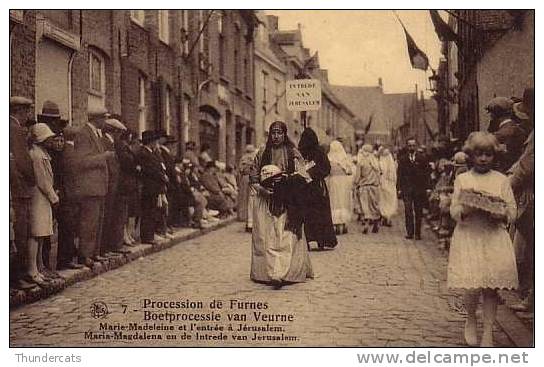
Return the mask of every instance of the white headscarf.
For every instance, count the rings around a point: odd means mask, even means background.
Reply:
[[[330,163],[334,162],[338,164],[346,171],[350,170],[352,165],[351,161],[340,142],[335,140],[330,143],[329,151],[328,156]]]
[[[382,174],[384,179],[394,182],[396,182],[397,178],[397,174],[396,173],[397,169],[397,165],[389,149],[385,148],[381,153],[381,156],[379,161]]]
[[[372,145],[368,144],[364,144],[359,151],[357,157],[357,163],[358,165],[364,163],[362,162],[368,161],[371,166],[376,170],[379,172],[380,170],[379,164],[378,160],[374,154],[374,151]]]

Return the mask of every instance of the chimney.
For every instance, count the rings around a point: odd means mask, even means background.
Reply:
[[[383,84],[382,79],[380,76],[378,79],[378,83],[379,87],[383,89]]]
[[[268,27],[270,32],[278,31],[278,16],[271,15],[267,15],[267,19]]]

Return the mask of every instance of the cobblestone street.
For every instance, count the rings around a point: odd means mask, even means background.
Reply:
[[[464,346],[462,335],[464,321],[460,310],[460,298],[451,296],[446,289],[446,258],[436,247],[428,233],[418,242],[405,240],[400,229],[401,220],[397,216],[394,228],[382,228],[379,234],[363,236],[356,224],[351,224],[349,234],[339,237],[339,245],[334,251],[310,252],[316,278],[305,283],[286,286],[279,290],[249,280],[251,243],[250,235],[243,232],[243,224],[237,223],[195,239],[183,242],[169,249],[141,259],[87,281],[78,283],[53,297],[10,311],[10,346],[296,346],[347,346],[390,347],[413,346],[425,347],[438,346],[449,347]],[[199,310],[175,309],[154,309],[155,313],[173,312],[210,313],[209,304],[212,300],[222,300],[226,306],[219,312],[223,318],[217,324],[227,327],[230,323],[235,331],[241,322],[228,320],[227,314],[247,314],[246,326],[267,325],[262,320],[255,321],[254,313],[294,315],[292,321],[267,322],[282,332],[259,332],[260,336],[284,334],[292,340],[252,340],[253,332],[222,332],[228,336],[225,340],[195,340],[195,332],[190,332],[191,321],[147,321],[152,324],[176,326],[177,340],[166,339],[164,331],[147,331],[147,333],[163,334],[162,340],[90,339],[85,337],[85,332],[110,335],[114,332],[100,332],[100,323],[127,325],[133,322],[145,325],[143,303],[146,298],[156,301],[203,301],[204,308]],[[230,300],[268,303],[268,309],[241,310],[230,309]],[[106,318],[96,319],[91,316],[91,306],[96,302],[105,302],[109,312]],[[505,334],[496,329],[495,340],[497,346],[513,346]],[[194,322],[193,326],[216,325],[216,321]],[[248,340],[234,340],[233,335],[248,335]],[[192,336],[191,340],[181,339],[183,334]],[[219,335],[220,331],[209,331],[208,335]],[[186,330],[178,331],[180,326]]]

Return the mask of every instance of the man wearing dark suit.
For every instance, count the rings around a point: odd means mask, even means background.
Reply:
[[[405,222],[407,234],[405,238],[410,239],[414,239],[421,240],[422,210],[427,199],[427,191],[430,187],[430,179],[429,164],[424,154],[417,152],[417,143],[415,138],[408,138],[405,152],[399,157],[398,168],[398,182],[405,209]]]
[[[58,225],[58,238],[57,269],[78,269],[84,266],[74,261],[74,257],[78,254],[75,240],[78,235],[79,215],[79,204],[74,196],[75,188],[75,171],[73,167],[75,162],[74,157],[74,138],[77,131],[76,128],[70,127],[63,131],[65,139],[64,149],[60,154],[60,166],[62,170],[60,177],[60,204],[57,215]]]
[[[160,135],[154,131],[144,131],[142,134],[142,140],[143,146],[140,151],[138,158],[138,162],[141,167],[142,193],[141,200],[141,215],[140,234],[142,243],[155,244],[155,233],[157,229],[157,216],[160,215],[159,196],[166,194],[166,186],[169,181],[161,160],[159,156],[156,152]]]
[[[15,96],[10,98],[9,110],[9,140],[10,162],[10,191],[12,199],[12,205],[14,212],[14,239],[17,252],[16,264],[11,264],[10,274],[17,287],[23,289],[31,288],[37,286],[22,279],[26,271],[27,263],[28,240],[30,236],[30,226],[29,221],[32,189],[35,184],[35,180],[32,162],[29,154],[28,143],[28,131],[26,125],[31,116],[32,110],[32,102],[29,98]]]
[[[74,140],[74,195],[77,199],[81,215],[79,225],[80,251],[81,261],[84,265],[92,267],[94,261],[100,261],[104,260],[100,253],[104,213],[104,202],[108,189],[108,173],[107,162],[115,153],[105,149],[102,139],[103,135],[101,130],[108,115],[105,108],[93,108],[88,111],[88,123],[81,127],[75,135]]]
[[[124,208],[118,206],[116,199],[119,193],[118,192],[120,176],[120,163],[116,148],[119,144],[120,136],[123,131],[126,131],[126,127],[116,118],[107,118],[105,122],[103,130],[103,140],[104,148],[109,151],[117,153],[107,159],[108,175],[108,190],[105,197],[104,222],[108,224],[103,228],[101,247],[102,256],[109,252],[124,253],[128,253],[129,251],[122,249],[123,243],[124,223],[121,219],[125,217],[124,212]]]

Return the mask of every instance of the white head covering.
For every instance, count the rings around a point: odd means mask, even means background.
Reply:
[[[386,179],[392,182],[396,182],[397,178],[396,173],[397,169],[397,165],[389,149],[385,148],[381,151],[381,156],[379,162],[380,169],[384,179]]]
[[[335,140],[330,143],[330,147],[329,151],[328,156],[330,162],[334,162],[340,165],[343,169],[347,171],[351,166],[350,158],[348,156],[342,144],[338,141]]]
[[[34,143],[40,143],[44,142],[48,138],[56,135],[50,128],[47,124],[43,123],[37,123],[31,126],[31,133],[32,139]]]

